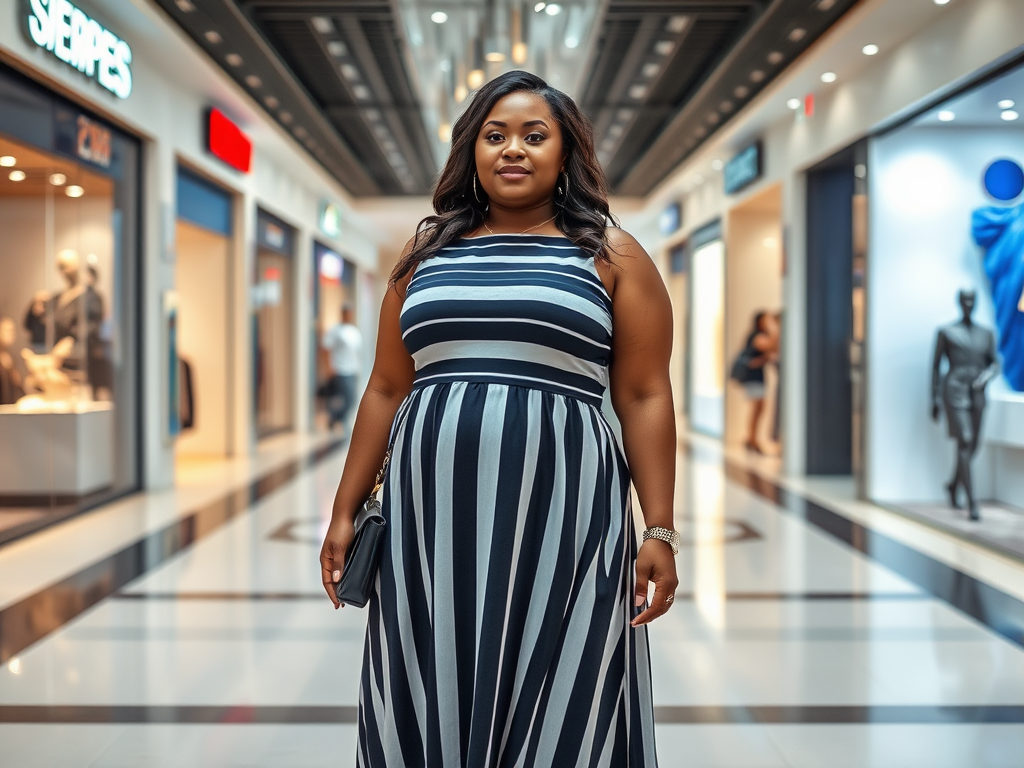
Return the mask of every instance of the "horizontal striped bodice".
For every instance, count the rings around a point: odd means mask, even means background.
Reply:
[[[612,335],[611,302],[591,258],[564,236],[496,235],[458,240],[418,266],[409,284],[401,316],[402,338],[416,365],[415,387],[458,381],[494,383],[538,389],[578,398],[599,407],[606,387]]]

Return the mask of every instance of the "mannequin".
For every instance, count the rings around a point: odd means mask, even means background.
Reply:
[[[0,405],[14,405],[24,394],[24,382],[22,373],[18,366],[18,358],[12,353],[16,338],[16,326],[14,320],[10,318],[0,318]]]
[[[952,508],[961,509],[957,492],[963,487],[967,500],[970,519],[977,521],[980,517],[973,489],[970,464],[978,449],[982,419],[985,403],[985,386],[999,373],[999,365],[996,355],[994,333],[973,323],[972,317],[976,301],[976,293],[972,290],[961,290],[958,296],[963,316],[959,322],[940,328],[934,352],[932,378],[932,417],[937,423],[943,405],[945,410],[949,436],[956,441],[956,468],[952,479],[946,486]],[[945,376],[941,376],[941,364],[944,357],[948,360],[948,369]]]

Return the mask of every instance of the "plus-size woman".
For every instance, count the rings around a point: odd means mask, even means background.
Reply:
[[[368,615],[360,697],[357,764],[366,768],[656,767],[650,664],[645,624],[667,611],[676,589],[673,520],[675,435],[668,367],[671,339],[671,307],[657,268],[633,238],[610,223],[605,187],[589,124],[572,101],[533,75],[513,71],[482,87],[453,129],[452,150],[434,195],[435,215],[424,219],[396,268],[381,311],[376,361],[358,413],[321,558],[324,585],[331,599],[353,531],[353,513],[368,494],[394,429],[394,447],[381,498],[389,536]],[[648,527],[638,551],[630,501],[632,479]],[[622,451],[600,408],[606,386],[622,428]]]

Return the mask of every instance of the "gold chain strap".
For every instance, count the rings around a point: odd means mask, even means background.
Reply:
[[[374,486],[370,496],[371,500],[376,497],[383,484],[383,479],[391,458],[391,449],[389,448],[384,458],[382,466],[377,474]]]

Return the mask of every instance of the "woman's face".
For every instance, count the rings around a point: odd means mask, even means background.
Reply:
[[[515,92],[500,99],[485,119],[476,140],[475,157],[479,181],[492,203],[509,208],[525,208],[541,204],[552,196],[564,163],[563,142],[561,130],[544,98],[536,93]]]

